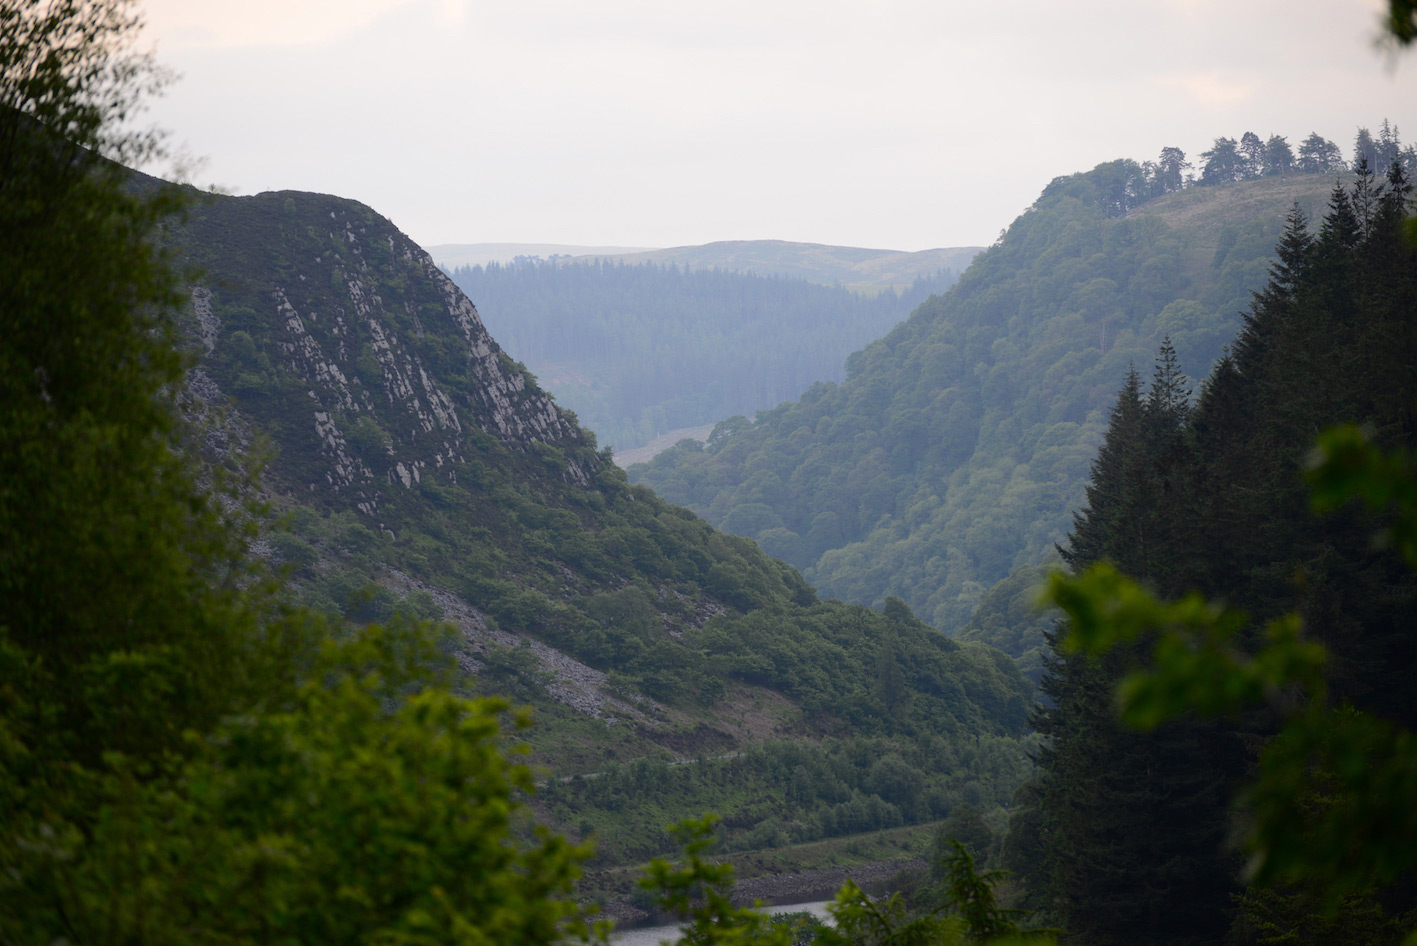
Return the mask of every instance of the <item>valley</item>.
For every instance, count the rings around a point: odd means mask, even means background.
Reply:
[[[674,850],[664,826],[711,810],[720,813],[728,851],[772,851],[785,868],[798,846],[936,822],[967,800],[1002,826],[1002,808],[1029,770],[1027,724],[1033,689],[1008,658],[984,645],[952,643],[922,624],[898,601],[878,611],[819,599],[795,570],[629,482],[603,449],[484,330],[477,311],[440,270],[387,221],[355,202],[291,191],[246,198],[208,198],[193,208],[173,244],[204,273],[191,288],[188,329],[206,402],[227,405],[230,422],[269,437],[277,452],[264,471],[265,495],[289,526],[265,539],[300,603],[354,622],[434,618],[451,628],[444,646],[466,692],[504,695],[535,709],[536,725],[521,736],[543,784],[533,804],[546,822],[574,837],[597,837],[596,865],[623,870]],[[871,844],[856,853],[836,847],[839,864],[881,859]]]
[[[970,944],[1410,946],[1417,917],[1417,693],[1417,214],[1417,153],[1389,122],[1358,130],[1351,159],[1322,135],[1219,138],[1191,164],[1178,147],[1054,177],[993,244],[906,252],[781,240],[737,240],[646,250],[631,228],[570,228],[605,243],[420,244],[361,201],[294,188],[238,196],[146,175],[166,146],[131,121],[169,76],[130,41],[142,20],[126,0],[0,6],[0,588],[0,943],[128,944],[409,943],[526,946],[609,942],[597,916],[625,926],[685,918],[686,941],[705,946],[962,946]],[[544,154],[522,202],[595,166],[581,148]],[[635,123],[616,160],[646,148],[698,150],[665,122]],[[830,918],[768,919],[751,902],[817,903],[836,892]],[[817,160],[792,183],[833,213],[848,191],[817,193]],[[534,137],[551,125],[512,97],[500,102]],[[475,152],[463,156],[491,211],[511,193],[478,176]],[[1395,3],[1391,41],[1412,42],[1417,13]],[[723,38],[686,31],[673,54],[696,57]],[[631,195],[598,180],[594,200],[625,208]],[[568,17],[556,42],[568,45],[592,23]],[[759,120],[799,134],[792,108]],[[870,126],[883,154],[910,148]],[[370,133],[350,164],[377,151]]]
[[[497,343],[455,281],[476,275],[466,268],[447,275],[382,217],[354,202],[293,192],[205,201],[173,237],[185,256],[202,264],[188,329],[204,348],[198,375],[209,403],[228,403],[234,422],[270,436],[279,450],[265,470],[266,495],[290,526],[267,539],[300,603],[355,623],[433,618],[451,629],[443,644],[463,693],[503,695],[534,710],[536,724],[517,737],[539,779],[530,810],[567,838],[595,843],[577,894],[625,924],[650,920],[652,901],[635,886],[644,863],[677,847],[666,826],[713,811],[718,848],[746,891],[823,896],[848,870],[899,886],[938,856],[942,837],[969,837],[980,863],[1007,865],[1027,882],[1012,894],[1037,907],[1043,881],[1026,854],[1040,809],[1038,765],[1061,745],[1032,731],[1052,710],[1034,688],[1057,664],[1046,635],[1054,616],[1033,610],[1037,587],[1083,514],[1119,378],[1160,349],[1178,378],[1209,373],[1283,254],[1286,221],[1319,216],[1332,184],[1319,174],[1188,187],[1115,213],[1102,198],[1125,164],[1060,179],[944,293],[931,295],[908,318],[846,359],[844,378],[814,384],[800,400],[716,423],[625,474],[588,429]],[[634,265],[550,261],[482,271],[500,279],[574,276],[557,292],[588,299],[587,278],[631,292]],[[586,376],[558,367],[545,376],[570,390]],[[314,419],[293,423],[293,402]]]
[[[702,448],[686,443],[630,470],[631,479],[699,512],[719,528],[755,539],[766,551],[796,566],[823,594],[878,607],[888,594],[899,596],[930,624],[949,634],[960,633],[995,584],[1046,562],[1079,508],[1107,412],[1129,364],[1145,370],[1164,338],[1170,338],[1189,377],[1202,378],[1239,329],[1251,296],[1265,284],[1286,215],[1295,205],[1313,217],[1334,183],[1326,175],[1303,175],[1185,188],[1110,216],[1100,198],[1125,163],[1117,162],[1057,180],[969,270],[953,290],[924,304],[890,333],[850,356],[844,382],[816,384],[799,399],[759,413],[753,421],[725,420]],[[1009,650],[1016,658],[1041,645],[1041,627]]]

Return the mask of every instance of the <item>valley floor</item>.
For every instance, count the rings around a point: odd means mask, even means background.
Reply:
[[[646,462],[683,439],[692,439],[705,442],[716,424],[708,424],[693,427],[679,428],[658,436],[645,445],[615,452],[615,462],[623,469],[635,464]]]

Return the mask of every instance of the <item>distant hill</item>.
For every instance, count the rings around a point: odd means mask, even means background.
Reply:
[[[1015,570],[1042,562],[1069,527],[1105,426],[1106,413],[1130,363],[1146,375],[1162,338],[1170,336],[1190,377],[1202,378],[1238,329],[1252,292],[1264,286],[1286,213],[1296,202],[1312,217],[1323,208],[1333,175],[1295,175],[1181,190],[1118,213],[1115,193],[1137,179],[1140,168],[1132,162],[1112,162],[1089,172],[1056,179],[995,245],[977,257],[952,290],[921,305],[905,323],[850,357],[844,383],[816,385],[799,399],[747,420],[725,420],[704,445],[686,442],[629,471],[632,478],[803,569],[820,593],[847,601],[878,604],[889,595],[901,596],[923,619],[951,633],[965,625],[989,588]],[[1036,663],[1036,638],[1012,650]],[[991,603],[992,613],[1009,614],[1012,593]]]
[[[640,248],[609,246],[591,246],[539,243],[476,243],[472,244],[444,244],[432,245],[424,248],[438,266],[448,269],[463,266],[484,266],[490,263],[509,263],[519,257],[538,258],[546,259],[564,256],[577,257],[595,255],[633,254],[651,251],[650,248]]]
[[[701,245],[666,248],[646,248],[535,243],[438,244],[424,248],[443,269],[511,263],[518,258],[549,260],[560,257],[575,262],[602,260],[634,264],[653,263],[691,269],[718,269],[733,272],[792,277],[823,285],[840,285],[865,289],[905,288],[922,278],[930,278],[942,270],[963,271],[983,247],[963,247],[902,251],[825,245],[774,240],[724,241]]]
[[[631,253],[606,253],[601,256],[623,262],[673,264],[694,269],[714,268],[740,272],[793,277],[820,284],[862,287],[907,287],[920,278],[928,278],[942,270],[962,271],[983,247],[963,247],[932,249],[913,252],[836,246],[775,240],[728,241]]]
[[[816,381],[843,379],[846,355],[897,325],[920,301],[951,286],[959,271],[946,269],[916,278],[904,288],[859,292],[791,277],[655,262],[623,263],[601,258],[457,267],[449,271],[452,279],[477,305],[488,328],[508,351],[605,443],[620,451],[641,446],[672,430],[711,425],[727,416],[752,414],[798,396]]]

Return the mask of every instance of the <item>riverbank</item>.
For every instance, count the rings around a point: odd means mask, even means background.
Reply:
[[[923,858],[871,862],[848,867],[830,868],[748,878],[733,885],[732,901],[736,906],[747,906],[757,901],[767,905],[791,904],[832,899],[848,877],[868,892],[876,893],[899,872],[906,869],[923,869],[927,864]],[[630,902],[629,898],[619,897],[608,901],[599,916],[614,921],[618,929],[674,922],[674,918],[640,909]]]

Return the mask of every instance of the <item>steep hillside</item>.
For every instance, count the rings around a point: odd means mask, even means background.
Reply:
[[[849,359],[847,382],[814,386],[797,402],[720,425],[706,446],[689,441],[632,470],[632,477],[797,566],[824,595],[873,605],[896,594],[932,625],[953,632],[969,619],[985,590],[1017,568],[1040,563],[1067,529],[1105,425],[1105,413],[1129,364],[1148,366],[1163,338],[1170,336],[1189,375],[1201,377],[1234,335],[1251,292],[1262,286],[1287,212],[1295,202],[1312,213],[1333,183],[1326,175],[1294,176],[1183,190],[1146,203],[1124,216],[1109,216],[1112,186],[1136,165],[1116,162],[1055,182],[964,275],[948,295],[925,302],[907,322]]]
[[[192,278],[188,327],[197,364],[190,386],[209,406],[231,405],[217,448],[266,441],[273,448],[265,479],[267,494],[292,527],[264,538],[306,601],[359,622],[406,616],[445,618],[457,629],[447,646],[471,690],[505,693],[537,707],[542,722],[528,739],[557,778],[628,763],[661,768],[670,760],[729,754],[787,737],[801,743],[803,770],[832,772],[780,801],[773,845],[940,818],[964,792],[990,805],[1004,801],[1027,767],[1020,742],[1033,691],[999,651],[944,640],[897,602],[881,612],[819,600],[797,571],[627,481],[588,435],[488,336],[473,306],[428,257],[388,222],[361,204],[316,194],[284,192],[201,201],[169,236],[174,250],[200,272]],[[740,848],[782,791],[767,765],[775,752],[702,764],[705,777],[666,801],[649,802],[608,775],[558,786],[543,802],[546,814],[574,831],[601,830],[607,860],[645,857],[670,848],[661,828],[674,817],[718,809]],[[889,740],[892,750],[870,749],[869,739]]]

